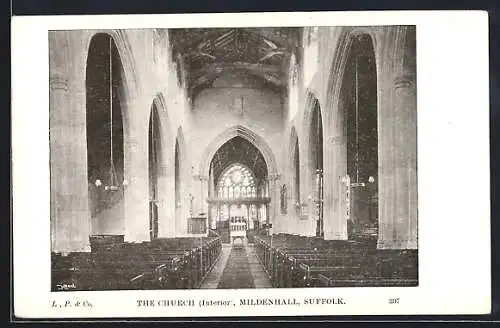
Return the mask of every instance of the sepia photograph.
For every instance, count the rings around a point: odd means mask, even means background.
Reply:
[[[50,68],[51,277],[53,291],[169,289],[418,286],[416,42],[416,26],[313,27],[95,30],[50,31],[48,35]]]
[[[456,314],[486,313],[490,310],[488,72],[487,17],[480,13],[388,12],[273,13],[18,17],[13,25],[13,114],[14,212],[13,229],[14,307],[16,316],[34,318],[252,317],[313,315]]]

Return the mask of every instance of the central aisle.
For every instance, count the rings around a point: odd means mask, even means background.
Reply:
[[[224,244],[220,258],[200,288],[205,289],[214,289],[212,288],[225,289],[254,288],[271,288],[272,286],[265,272],[262,268],[256,257],[254,250],[253,245],[247,245],[243,248],[233,248],[232,245]]]
[[[255,288],[252,275],[250,271],[250,267],[248,262],[246,248],[232,248],[230,252],[229,258],[217,288],[222,289]]]

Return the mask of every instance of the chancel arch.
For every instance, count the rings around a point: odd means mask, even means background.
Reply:
[[[218,135],[209,145],[205,150],[202,155],[200,162],[199,172],[200,172],[205,176],[209,176],[210,164],[212,159],[216,151],[227,141],[237,136],[247,140],[255,146],[261,153],[266,162],[267,168],[270,175],[276,175],[278,171],[275,157],[270,147],[264,139],[246,127],[241,125],[237,125],[230,128]]]
[[[231,220],[242,220],[246,223],[246,227],[257,227],[263,223],[267,222],[267,217],[259,217],[257,207],[269,207],[270,198],[268,189],[269,185],[268,181],[269,173],[267,163],[263,155],[255,145],[242,136],[234,136],[219,147],[210,161],[209,178],[213,183],[209,199],[209,226],[215,226],[217,231],[226,238],[230,233]]]
[[[92,38],[88,51],[86,73],[86,121],[87,143],[87,173],[89,185],[89,203],[93,234],[122,234],[124,230],[124,189],[127,184],[124,174],[124,146],[123,101],[122,97],[124,85],[122,75],[123,68],[116,44],[110,35],[103,33],[98,33]]]

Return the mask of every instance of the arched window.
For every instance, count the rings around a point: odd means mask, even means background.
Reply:
[[[224,174],[222,174],[218,184],[218,194],[220,198],[243,198],[252,197],[255,193],[256,188],[255,183],[255,179],[253,175],[248,168],[240,164],[234,164],[227,169]],[[226,192],[227,189],[230,192]]]

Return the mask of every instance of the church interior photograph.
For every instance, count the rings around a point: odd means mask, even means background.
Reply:
[[[49,30],[50,227],[51,291],[73,291],[338,287],[418,287],[416,26],[266,27],[85,30]]]

